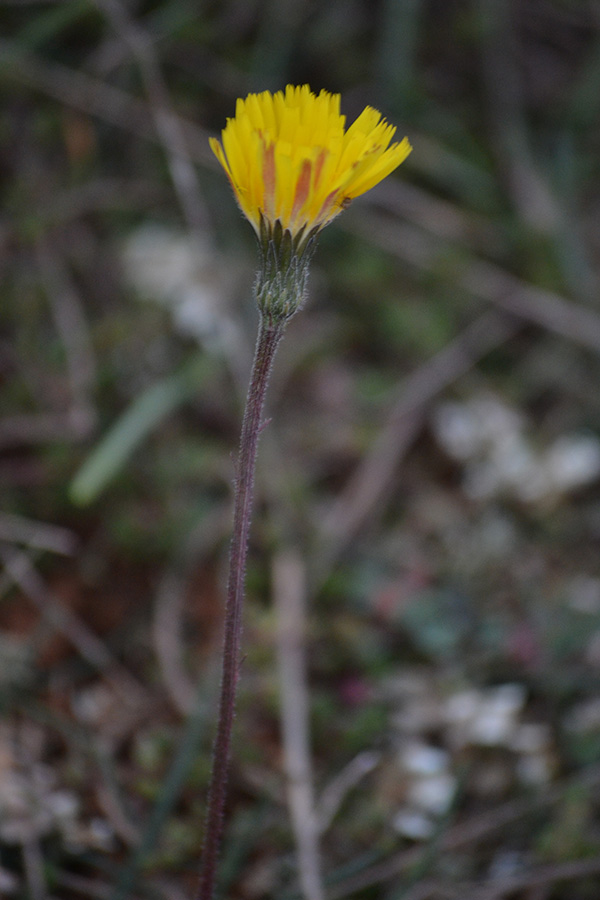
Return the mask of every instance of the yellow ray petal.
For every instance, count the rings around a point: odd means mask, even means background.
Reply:
[[[277,221],[294,235],[320,229],[335,217],[351,199],[367,191],[393,171],[410,153],[411,147],[406,138],[399,143],[389,146],[396,129],[385,121],[377,110],[368,106],[346,130],[346,118],[340,112],[340,95],[322,91],[316,96],[307,85],[296,86],[288,85],[283,92],[252,94],[237,101],[235,118],[228,119],[220,141],[211,137],[210,146],[228,176],[241,209],[258,232],[262,216],[273,227]]]

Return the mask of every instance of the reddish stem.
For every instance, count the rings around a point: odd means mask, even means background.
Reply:
[[[240,664],[240,650],[246,562],[253,495],[254,477],[258,440],[262,425],[262,415],[266,391],[275,353],[284,331],[284,321],[275,322],[261,316],[255,354],[242,425],[234,499],[234,513],[225,619],[221,689],[217,733],[214,746],[200,885],[196,900],[213,900],[219,853],[222,839],[232,731]]]

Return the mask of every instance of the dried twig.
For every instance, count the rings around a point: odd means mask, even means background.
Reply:
[[[92,401],[92,394],[96,379],[96,367],[92,343],[83,308],[66,268],[57,252],[44,241],[40,240],[37,245],[36,252],[38,262],[58,333],[65,349],[72,398],[69,417],[77,431],[84,435],[93,429],[97,416]]]
[[[499,880],[488,885],[480,886],[472,886],[461,896],[467,896],[472,900],[499,900],[513,894],[517,891],[556,884],[558,882],[574,881],[600,875],[600,856],[588,859],[576,860],[540,866],[534,869]]]
[[[466,895],[456,888],[438,881],[428,879],[425,881],[421,880],[410,888],[396,896],[398,900],[464,900]]]
[[[26,878],[29,896],[33,900],[48,900],[45,877],[43,856],[39,840],[36,836],[32,835],[22,841],[22,848],[25,878]]]
[[[442,239],[458,242],[464,248],[471,248],[477,252],[491,252],[501,247],[503,238],[501,229],[490,219],[480,214],[465,209],[458,204],[442,198],[408,181],[401,179],[391,179],[383,185],[378,185],[363,201],[373,208],[378,208],[420,227]]]
[[[160,896],[167,900],[189,900],[189,895],[178,885],[172,879],[164,877],[153,877],[150,881],[150,885],[155,891],[160,892]]]
[[[525,112],[525,98],[520,73],[517,33],[512,14],[512,3],[507,0],[477,0],[483,25],[481,30],[483,82],[488,95],[485,107],[488,114],[492,135],[490,146],[495,150],[513,204],[523,222],[543,233],[556,232],[560,217],[559,207],[533,158],[531,151]]]
[[[130,18],[125,7],[117,0],[96,0],[98,7],[104,12],[123,41],[129,48],[138,65],[149,102],[156,130],[166,154],[172,181],[182,210],[191,232],[199,235],[208,232],[208,217],[183,130],[178,116],[174,114],[169,95],[152,42],[141,27]]]
[[[230,510],[219,506],[214,512],[204,517],[198,527],[193,530],[188,539],[181,558],[163,575],[157,592],[152,623],[153,642],[165,687],[176,709],[184,715],[190,715],[197,706],[197,687],[184,667],[183,662],[185,658],[183,617],[185,602],[185,594],[191,571],[230,531]]]
[[[330,825],[349,792],[367,775],[375,769],[381,758],[381,754],[375,751],[363,751],[353,758],[329,783],[322,792],[319,799],[317,810],[318,825],[320,833],[324,832]]]
[[[20,52],[11,42],[0,38],[0,61],[3,77],[8,80],[13,79],[88,115],[94,115],[113,125],[152,141],[159,141],[151,110],[147,102],[86,73],[55,62],[50,63],[33,54]],[[180,126],[194,159],[204,165],[216,168],[218,164],[208,148],[208,134],[197,125],[179,117]]]
[[[0,421],[0,447],[9,447],[17,445],[32,445],[66,439],[79,441],[89,436],[89,422],[77,416],[73,417],[72,411],[57,413],[19,414],[4,417]]]
[[[324,545],[324,551],[316,566],[317,578],[322,578],[377,507],[381,511],[382,500],[389,489],[401,460],[422,424],[423,417],[430,403],[448,386],[473,367],[478,360],[513,336],[519,327],[513,318],[490,312],[479,317],[436,355],[417,369],[401,384],[397,399],[369,453],[364,458],[342,493],[333,505],[321,527],[321,539],[316,545]]]
[[[95,791],[96,799],[100,808],[105,814],[116,834],[126,845],[135,846],[140,842],[140,829],[134,824],[126,813],[116,790],[109,780],[105,778],[103,782],[98,784]]]
[[[557,294],[521,280],[496,264],[470,256],[461,270],[457,263],[452,274],[457,289],[489,302],[521,319],[535,324],[596,352],[600,352],[600,316],[592,309],[565,299]],[[417,228],[390,218],[363,210],[360,217],[353,217],[350,226],[353,230],[419,269],[431,270],[435,265],[440,251],[444,246],[441,242]]]
[[[73,874],[63,870],[59,870],[54,873],[56,884],[65,888],[70,892],[80,896],[86,900],[109,900],[113,892],[113,886],[96,878],[93,879]],[[142,900],[141,896],[132,894],[127,900]]]
[[[315,814],[309,732],[309,708],[305,653],[305,573],[301,558],[291,550],[278,552],[273,562],[273,592],[278,618],[277,650],[281,699],[281,715],[284,763],[287,779],[287,790],[290,813],[296,844],[299,880],[305,900],[323,900],[323,891],[319,855],[317,818]]]
[[[6,39],[0,39],[0,62],[4,79],[9,81],[13,79],[86,114],[95,115],[112,124],[147,138],[156,138],[151,115],[147,103],[127,93],[81,71],[55,62],[49,63],[34,54],[22,52]]]
[[[484,814],[476,815],[465,821],[450,828],[440,840],[440,853],[450,852],[468,848],[472,850],[478,843],[490,837],[493,833],[522,819],[533,812],[554,804],[576,785],[581,789],[596,790],[600,784],[600,766],[595,766],[567,781],[557,784],[534,797],[528,796],[509,801]],[[340,900],[366,888],[389,881],[408,871],[411,867],[420,862],[424,851],[418,847],[413,847],[344,880],[328,891],[326,900]],[[459,897],[471,895],[460,892]]]
[[[71,531],[65,528],[44,522],[34,521],[18,515],[0,512],[0,540],[12,543],[23,544],[35,549],[67,556],[71,556],[76,552],[79,542],[77,536]]]
[[[182,622],[187,581],[184,575],[177,571],[169,570],[162,578],[157,592],[152,623],[153,642],[163,681],[169,695],[175,707],[184,715],[189,714],[195,705],[197,689],[183,666],[183,660],[185,656],[182,639],[183,631]]]
[[[29,597],[52,627],[65,636],[87,662],[102,673],[107,680],[128,705],[138,707],[145,691],[137,681],[115,658],[110,652],[103,641],[90,630],[73,611],[64,606],[56,596],[48,589],[26,553],[9,551],[0,546],[0,556],[6,573],[25,595]]]
[[[75,220],[89,213],[103,210],[124,209],[130,211],[140,208],[144,209],[165,199],[169,192],[169,188],[156,181],[147,180],[142,178],[134,179],[111,177],[97,177],[88,181],[63,189],[58,196],[53,196],[52,204],[45,208],[39,210],[39,220],[41,224],[50,223],[55,226]]]

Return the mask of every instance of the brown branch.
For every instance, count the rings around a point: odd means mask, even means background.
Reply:
[[[488,311],[479,317],[437,354],[417,369],[401,383],[397,399],[390,412],[370,451],[364,458],[325,518],[316,544],[324,546],[322,557],[316,564],[317,579],[322,579],[335,561],[376,510],[381,513],[385,496],[393,482],[395,474],[405,454],[420,428],[429,404],[446,388],[469,370],[485,355],[512,337],[519,327],[514,318]]]
[[[145,696],[145,691],[133,676],[119,663],[100,638],[91,631],[87,626],[73,611],[68,608],[48,589],[27,555],[22,552],[11,552],[0,546],[0,557],[6,574],[15,585],[30,599],[46,620],[55,630],[61,633],[90,665],[102,673],[105,678],[128,705],[139,707],[141,699]]]
[[[462,271],[456,263],[448,280],[453,280],[458,290],[487,301],[522,320],[532,323],[596,352],[600,352],[600,316],[592,309],[566,299],[555,293],[526,282],[495,264],[475,257],[469,257],[465,262]],[[445,252],[446,245],[417,228],[375,213],[363,211],[360,216],[353,217],[349,228],[418,269],[430,271],[436,266],[441,252]]]

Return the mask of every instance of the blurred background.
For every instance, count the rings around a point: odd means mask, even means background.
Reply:
[[[600,312],[597,263],[600,250],[600,6],[596,0],[228,0],[194,3],[189,0],[1,0],[0,36],[0,366],[0,895],[11,899],[190,900],[196,882],[213,728],[235,452],[256,326],[251,292],[256,256],[252,228],[243,220],[208,144],[246,93],[296,83],[340,93],[349,120],[372,104],[409,137],[415,151],[401,168],[324,230],[312,268],[308,307],[291,322],[276,364],[267,404],[272,421],[262,436],[249,566],[243,667],[221,885],[226,898],[434,900],[593,900],[600,895]]]

